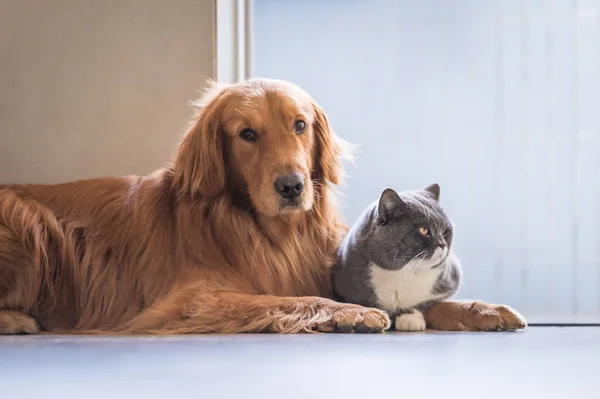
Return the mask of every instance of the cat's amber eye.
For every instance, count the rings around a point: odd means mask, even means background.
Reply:
[[[427,228],[423,227],[419,227],[419,231],[421,235],[426,236],[430,235],[429,234],[429,230]]]

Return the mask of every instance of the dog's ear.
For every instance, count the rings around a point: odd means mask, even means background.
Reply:
[[[315,163],[316,179],[321,178],[335,184],[340,184],[342,176],[342,168],[341,159],[351,160],[352,156],[351,145],[338,137],[331,128],[328,120],[323,110],[317,103],[313,101],[313,106],[315,117],[313,128],[315,136]]]
[[[226,174],[222,139],[220,129],[224,98],[226,86],[211,84],[201,99],[193,104],[198,110],[190,129],[181,143],[174,164],[174,184],[179,195],[195,198],[213,198],[221,193],[225,189],[226,181]]]

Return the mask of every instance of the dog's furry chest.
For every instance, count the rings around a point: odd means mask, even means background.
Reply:
[[[377,300],[379,307],[389,312],[412,308],[424,302],[441,298],[443,295],[433,294],[433,289],[442,272],[441,268],[431,269],[422,269],[414,268],[409,264],[399,270],[387,270],[373,263],[369,264],[372,288]]]
[[[252,267],[243,269],[244,274],[251,270],[253,276],[248,280],[253,284],[255,293],[280,296],[331,296],[330,268],[333,256],[326,251],[327,244],[319,241],[304,240],[300,237],[292,243],[283,242],[288,245],[281,245],[282,237],[278,246],[271,246],[264,243],[255,247],[254,251],[243,253],[236,263],[244,265],[248,265]]]

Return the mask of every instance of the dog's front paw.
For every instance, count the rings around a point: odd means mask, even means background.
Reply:
[[[386,312],[376,309],[350,304],[336,304],[334,308],[325,310],[327,317],[318,321],[311,329],[314,331],[324,332],[361,333],[373,333],[382,332],[390,328],[391,323],[389,317]]]
[[[477,302],[473,302],[469,308],[469,312],[472,316],[472,321],[471,321],[473,329],[483,331],[513,331],[525,328],[527,324],[526,320],[520,313],[506,305],[494,305]]]
[[[424,331],[426,328],[426,323],[423,315],[419,310],[414,310],[410,313],[402,314],[396,317],[395,322],[395,329],[398,331]]]
[[[506,305],[496,305],[479,302],[469,302],[465,303],[453,302],[442,302],[433,306],[426,311],[425,318],[428,326],[433,329],[443,331],[513,331],[525,328],[527,324],[526,320],[520,313]]]

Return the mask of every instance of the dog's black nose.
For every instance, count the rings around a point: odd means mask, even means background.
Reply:
[[[294,173],[295,174],[285,175],[279,176],[274,183],[276,191],[283,197],[287,199],[294,199],[299,196],[302,192],[304,187],[303,178],[300,174]]]

